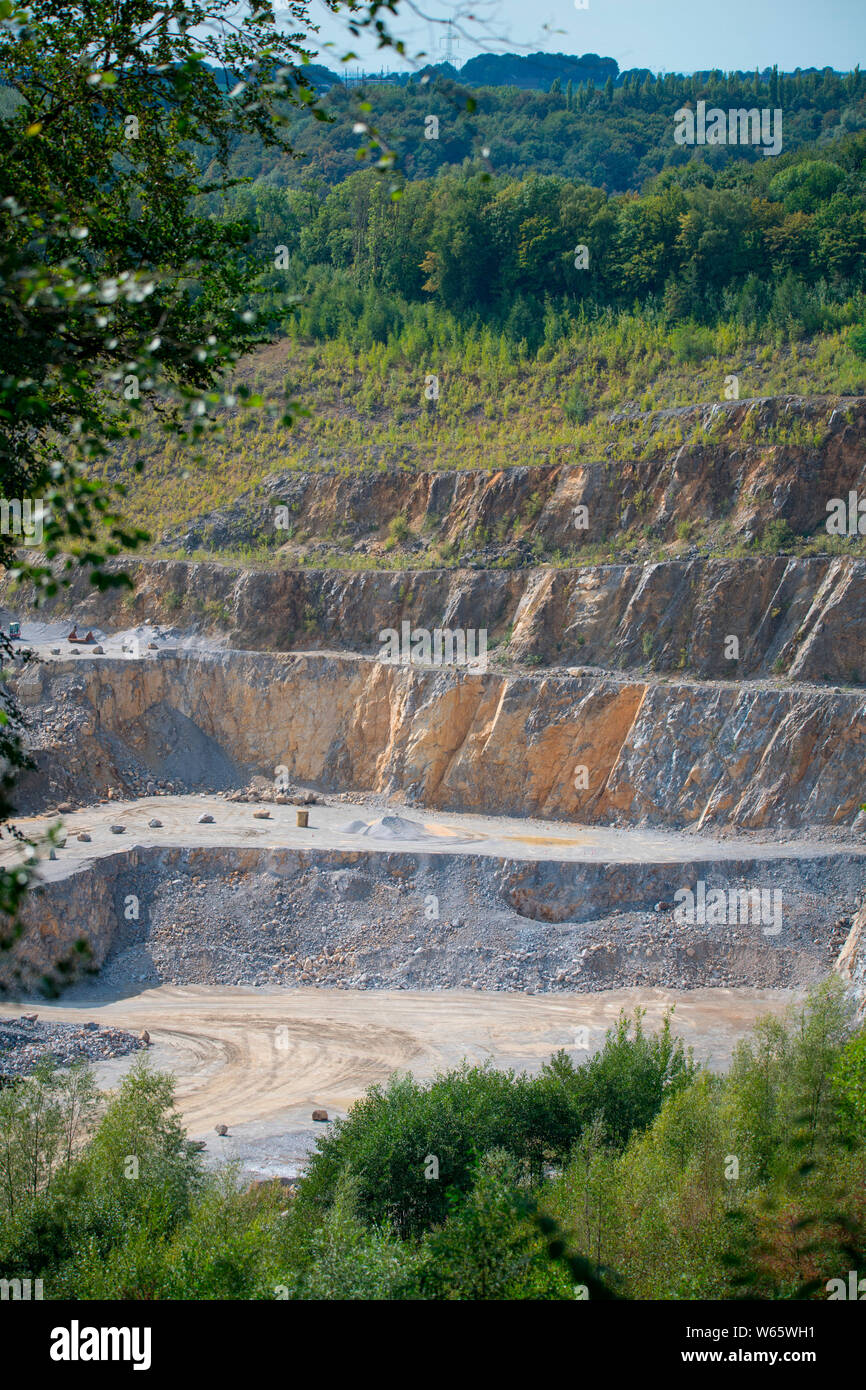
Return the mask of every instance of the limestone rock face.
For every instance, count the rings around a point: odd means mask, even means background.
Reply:
[[[102,964],[114,939],[118,925],[113,878],[111,874],[77,872],[64,878],[61,884],[49,885],[28,895],[21,916],[25,929],[22,939],[14,945],[15,967],[20,968],[25,986],[32,985],[59,960],[73,951],[78,943],[85,943],[85,950],[75,960],[77,969],[95,967]],[[137,851],[133,849],[129,855],[130,868],[137,864]]]
[[[234,652],[133,663],[119,659],[50,663],[43,671],[44,699],[57,712],[71,699],[93,733],[36,746],[37,771],[22,779],[17,798],[21,811],[38,810],[73,791],[84,801],[133,775],[158,780],[165,774],[157,758],[174,756],[144,736],[150,709],[177,710],[177,738],[187,742],[193,727],[209,754],[199,769],[204,780],[211,764],[221,779],[227,759],[243,772],[271,778],[277,765],[301,783],[402,795],[408,801],[444,809],[499,812],[613,824],[762,828],[810,826],[853,828],[863,796],[862,771],[866,757],[866,693],[804,686],[743,685],[560,674],[469,674],[452,669],[391,666],[369,660],[309,653],[286,655]]]
[[[851,930],[836,963],[836,970],[849,985],[853,997],[856,1003],[858,1018],[866,1023],[866,903],[857,913],[852,923]]]
[[[316,797],[287,790],[294,782],[341,792],[377,793],[418,806],[621,826],[815,832],[856,842],[866,831],[863,778],[866,756],[866,562],[844,544],[805,559],[752,552],[721,558],[780,521],[802,536],[823,536],[829,499],[866,494],[866,397],[842,403],[779,398],[656,412],[646,439],[615,457],[620,421],[613,417],[607,456],[594,462],[501,470],[288,472],[162,538],[176,550],[223,553],[274,538],[274,505],[289,504],[294,532],[279,545],[285,568],[131,558],[110,562],[132,579],[132,590],[95,592],[84,569],[38,615],[116,631],[158,623],[168,629],[127,660],[91,646],[27,665],[10,682],[27,714],[35,766],[15,789],[19,812],[192,791],[222,791],[244,801],[307,805]],[[37,975],[84,936],[96,966],[115,948],[185,933],[159,897],[175,870],[205,869],[216,886],[228,868],[257,881],[308,872],[305,852],[138,847],[129,833],[98,864],[44,883],[25,904],[36,930],[21,942],[22,963]],[[579,867],[507,858],[471,868],[485,919],[493,906],[538,924],[581,924],[591,911],[661,912],[676,891],[682,866],[585,864]],[[490,660],[485,670],[391,664],[380,660],[385,631],[404,628],[485,631]],[[377,875],[385,871],[402,887],[407,865],[336,853],[318,856],[317,867],[344,904],[376,902]],[[766,984],[807,980],[817,945],[825,969],[847,926],[822,938],[807,903],[808,934],[777,976],[754,948],[738,945],[740,965]],[[332,568],[352,550],[362,565],[384,560],[389,525],[403,522],[407,566],[435,541],[468,542],[459,569]],[[555,981],[616,970],[633,946],[602,941],[547,963]],[[866,1015],[865,906],[837,962]],[[218,974],[219,922],[188,941],[180,978]],[[774,866],[773,881],[806,899],[819,867],[809,858]],[[862,858],[852,853],[836,870],[847,914],[862,900]],[[297,940],[297,980],[310,984],[336,957],[318,963],[311,940]],[[132,890],[155,916],[137,928],[127,924],[121,907]],[[608,546],[628,563],[581,565],[583,546]],[[278,936],[286,923],[262,897],[262,937]],[[0,597],[19,613],[35,612],[5,576]],[[404,965],[420,971],[428,949],[400,942]],[[678,952],[684,970],[699,969],[702,947],[696,940]],[[483,956],[465,956],[471,988],[481,989]],[[344,978],[379,978],[372,958]],[[754,863],[729,863],[733,877],[754,874]],[[267,966],[281,975],[284,962],[276,946]],[[423,873],[446,874],[443,856]],[[219,640],[183,649],[202,634]]]
[[[219,630],[234,648],[275,652],[304,649],[341,650],[378,656],[384,641],[378,634],[408,622],[411,628],[486,630],[491,658],[544,666],[573,666],[679,674],[725,681],[785,677],[801,681],[866,682],[866,561],[843,557],[760,556],[735,559],[693,558],[660,563],[595,565],[579,569],[338,571],[309,569],[250,571],[222,565],[161,561],[129,562],[125,565],[135,585],[135,615],[197,631]],[[96,596],[80,578],[63,597],[64,609],[75,621],[123,628],[131,620],[112,590]],[[43,691],[39,667],[25,671],[18,689],[22,704],[38,704]],[[736,660],[729,654],[731,637],[738,639]],[[206,623],[202,611],[223,615]]]
[[[540,540],[549,548],[570,550],[629,526],[650,527],[655,540],[674,540],[679,522],[725,522],[731,538],[749,537],[771,520],[784,520],[796,533],[811,534],[826,523],[826,501],[866,487],[862,442],[866,429],[866,399],[849,398],[837,404],[825,398],[776,397],[610,416],[612,442],[602,459],[578,463],[482,470],[303,472],[276,473],[266,484],[209,513],[184,521],[162,538],[173,549],[214,551],[259,544],[264,534],[274,534],[274,505],[288,503],[295,532],[327,546],[337,534],[348,544],[380,541],[394,517],[404,517],[416,535],[429,534],[451,541],[484,534],[486,554],[496,549],[497,526],[506,517],[518,523],[497,546],[506,553]],[[578,506],[588,509],[589,526],[579,530],[574,517]]]

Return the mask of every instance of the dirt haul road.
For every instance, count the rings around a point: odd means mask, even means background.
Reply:
[[[675,1029],[694,1049],[696,1058],[717,1070],[727,1066],[734,1045],[763,1013],[781,1014],[794,996],[787,990],[702,989],[686,992],[636,989],[547,997],[451,991],[431,993],[162,987],[130,998],[101,1003],[98,987],[76,1004],[39,1005],[40,1018],[80,1022],[89,1020],[151,1034],[150,1064],[176,1075],[178,1106],[191,1135],[206,1140],[210,1161],[237,1160],[248,1177],[297,1173],[322,1126],[310,1122],[313,1108],[325,1108],[331,1118],[343,1114],[371,1083],[384,1081],[396,1070],[409,1070],[423,1078],[468,1060],[533,1071],[561,1047],[578,1063],[603,1043],[604,1033],[622,1009],[647,1008],[646,1026],[656,1029],[666,1008],[675,1005]],[[94,1069],[102,1087],[114,1085],[135,1059],[128,1057],[100,1064]],[[3,1005],[0,1016],[14,1017],[24,1006]],[[213,1132],[217,1124],[228,1124],[230,1134],[222,1139]]]

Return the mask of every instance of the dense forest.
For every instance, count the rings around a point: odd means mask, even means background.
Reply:
[[[810,143],[826,144],[866,129],[866,75],[857,69],[844,75],[828,70],[793,73],[654,75],[643,69],[600,79],[553,77],[550,91],[480,84],[495,79],[484,67],[495,61],[491,54],[475,72],[468,63],[457,79],[429,71],[404,84],[382,82],[346,86],[336,79],[317,103],[327,120],[316,119],[311,107],[288,113],[293,157],[243,137],[234,146],[232,168],[237,173],[281,187],[296,187],[312,179],[333,186],[355,170],[365,137],[356,127],[371,121],[407,178],[425,178],[474,160],[491,172],[517,179],[530,172],[589,182],[612,193],[640,190],[648,179],[668,168],[698,163],[716,171],[733,162],[765,163],[758,147],[726,145],[687,147],[674,143],[674,112],[701,99],[720,109],[766,107],[783,110],[783,151],[790,153]],[[434,114],[440,122],[436,139],[425,134],[425,120]]]
[[[533,348],[561,337],[579,312],[657,308],[671,321],[734,319],[746,324],[791,323],[811,333],[828,323],[827,306],[843,304],[866,287],[866,133],[778,160],[732,164],[718,170],[696,161],[651,179],[642,194],[609,195],[588,184],[535,173],[513,181],[468,167],[404,183],[398,198],[374,169],[354,173],[334,188],[279,189],[260,182],[236,191],[232,213],[245,217],[258,228],[248,256],[262,267],[265,296],[254,299],[270,330],[294,323],[303,336],[327,339],[352,324],[367,341],[387,341],[425,306],[457,316],[464,324],[491,322]]]

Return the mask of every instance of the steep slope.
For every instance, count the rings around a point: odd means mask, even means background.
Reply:
[[[305,783],[386,793],[430,806],[615,824],[760,828],[814,826],[849,831],[858,821],[866,743],[866,696],[860,691],[824,691],[811,687],[603,678],[589,675],[468,674],[453,670],[396,666],[347,656],[200,653],[47,660],[27,667],[18,682],[32,716],[38,771],[23,778],[18,802],[23,811],[68,798],[79,804],[116,788],[142,795],[167,780],[166,744],[157,760],[152,730],[157,719],[182,750],[191,747],[190,724],[196,728],[196,745],[213,753],[191,768],[183,788],[196,786],[202,769],[218,787],[230,766],[273,779],[278,766]]]

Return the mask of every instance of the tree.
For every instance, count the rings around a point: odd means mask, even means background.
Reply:
[[[622,1013],[615,1026],[608,1030],[603,1048],[578,1069],[573,1070],[565,1054],[558,1053],[541,1075],[556,1077],[572,1095],[578,1122],[574,1127],[577,1134],[595,1123],[607,1142],[616,1147],[624,1146],[633,1132],[646,1128],[654,1119],[666,1098],[677,1093],[694,1076],[694,1065],[681,1040],[672,1034],[670,1013],[665,1014],[660,1032],[649,1036],[642,1031],[644,1010],[636,1009],[633,1019]]]
[[[574,1293],[562,1267],[549,1259],[542,1235],[529,1218],[521,1190],[519,1172],[507,1152],[493,1150],[480,1163],[472,1190],[464,1197],[453,1196],[444,1226],[425,1235],[421,1247],[421,1265],[416,1277],[419,1296],[427,1299],[477,1301],[573,1299]]]
[[[866,1032],[862,1032],[848,1041],[837,1057],[831,1075],[831,1084],[838,1108],[840,1126],[843,1132],[853,1142],[866,1143]]]
[[[233,140],[245,134],[285,148],[280,101],[319,109],[302,76],[303,42],[277,28],[272,4],[258,4],[245,13],[228,0],[86,0],[86,4],[35,0],[25,11],[6,0],[0,4],[0,70],[7,97],[0,120],[0,486],[14,523],[0,539],[0,562],[51,594],[59,582],[51,562],[65,551],[64,569],[86,564],[97,587],[124,581],[106,570],[104,560],[146,537],[125,527],[114,496],[88,474],[88,466],[120,438],[135,435],[144,397],[168,427],[193,440],[239,399],[216,387],[221,370],[258,336],[253,314],[240,306],[262,269],[239,254],[252,229],[244,219],[217,219],[202,212],[200,199],[227,190],[226,165]],[[15,705],[4,688],[0,700],[0,817],[7,818],[13,774],[26,762]],[[0,878],[0,908],[14,915],[33,875],[25,864]],[[38,517],[43,549],[37,561],[20,553],[21,516]],[[308,32],[308,5],[294,2],[288,12]],[[0,934],[7,953],[20,925]]]
[[[226,0],[191,5],[134,0],[63,4],[36,0],[25,15],[8,20],[0,35],[0,73],[15,97],[2,121],[4,157],[0,171],[0,210],[4,257],[0,287],[0,466],[5,496],[44,497],[48,558],[63,540],[82,544],[77,559],[94,565],[96,583],[109,581],[98,569],[103,556],[139,540],[113,521],[106,498],[79,467],[104,452],[108,444],[133,428],[143,392],[162,403],[172,390],[193,429],[220,399],[207,393],[222,367],[258,336],[250,315],[238,315],[237,301],[261,268],[239,269],[239,252],[252,230],[248,222],[203,215],[197,199],[226,191],[224,169],[232,139],[245,131],[284,146],[276,97],[299,100],[298,69],[275,65],[300,62],[304,49],[276,29],[270,5],[223,27],[236,8]],[[2,558],[8,562],[13,544],[6,536]],[[294,16],[304,18],[307,6],[295,4]]]

